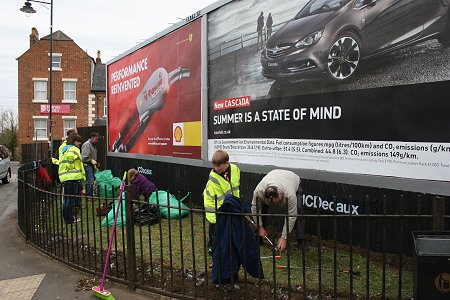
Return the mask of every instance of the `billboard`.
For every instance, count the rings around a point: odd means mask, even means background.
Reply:
[[[382,1],[344,0],[278,1],[272,0],[232,1],[208,15],[208,59],[209,63],[208,132],[208,156],[219,148],[228,151],[233,161],[261,165],[271,165],[289,168],[302,168],[344,173],[364,174],[444,181],[450,181],[450,122],[445,112],[450,111],[448,96],[450,89],[450,51],[449,0]]]
[[[108,81],[108,119],[109,151],[114,152],[141,154],[148,154],[188,158],[201,158],[201,22],[197,20],[186,25],[169,34],[110,64],[107,69]]]

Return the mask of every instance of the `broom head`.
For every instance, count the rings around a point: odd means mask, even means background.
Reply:
[[[92,286],[93,296],[95,296],[97,298],[105,300],[115,300],[115,299],[111,293],[104,289],[103,290],[99,287],[94,286],[93,288]]]

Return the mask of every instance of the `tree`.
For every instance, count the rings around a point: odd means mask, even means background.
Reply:
[[[17,160],[18,135],[18,117],[16,112],[10,108],[6,110],[2,110],[0,114],[0,143],[8,148],[11,152],[11,160]]]

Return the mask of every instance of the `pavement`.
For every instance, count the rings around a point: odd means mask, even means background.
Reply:
[[[13,169],[13,181],[8,185],[0,184],[0,200],[2,204],[0,212],[0,299],[6,299],[11,300],[18,299],[22,300],[29,299],[95,299],[89,287],[83,290],[83,283],[96,277],[91,274],[83,273],[67,266],[45,255],[25,242],[23,237],[18,228],[17,215],[17,171],[18,163]],[[134,292],[129,291],[125,285],[108,282],[106,287],[116,299],[166,299],[166,297],[139,290]]]

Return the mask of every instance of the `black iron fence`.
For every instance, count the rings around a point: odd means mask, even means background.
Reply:
[[[374,208],[372,196],[357,205],[350,194],[346,196],[348,211],[323,212],[324,200],[330,206],[338,207],[343,201],[333,189],[329,193],[315,196],[321,198],[322,204],[311,210],[314,196],[304,197],[305,211],[300,217],[305,236],[303,242],[297,245],[293,232],[287,237],[287,251],[279,252],[266,241],[256,239],[257,273],[243,268],[228,281],[221,280],[220,275],[226,268],[238,263],[249,266],[246,252],[254,235],[233,231],[234,227],[218,229],[217,237],[220,241],[220,232],[225,232],[230,242],[223,247],[217,247],[212,256],[208,252],[208,223],[205,217],[205,210],[188,195],[182,202],[170,203],[166,192],[157,192],[152,207],[157,210],[150,210],[148,199],[126,200],[119,214],[119,218],[124,224],[116,229],[107,275],[109,279],[128,285],[130,291],[139,288],[172,297],[191,299],[197,298],[288,299],[292,298],[305,299],[411,299],[413,291],[412,230],[442,230],[448,227],[450,221],[448,201],[444,198],[425,195],[413,200],[400,195],[396,201],[399,211],[391,214],[387,197],[381,194]],[[39,178],[34,165],[25,165],[19,169],[19,226],[27,242],[49,255],[71,266],[101,276],[111,232],[112,214],[107,212],[116,209],[118,190],[113,188],[111,197],[105,198],[96,196],[87,200],[84,196],[78,196],[82,204],[75,215],[82,220],[73,224],[65,224],[61,211],[63,198],[60,184],[53,183],[45,189],[37,189]],[[268,237],[275,245],[280,235],[280,224],[289,219],[283,209],[262,215],[267,218]],[[243,213],[219,212],[216,214],[247,224]],[[234,249],[234,236],[244,235],[240,249]],[[218,270],[219,284],[212,282],[213,269]],[[355,214],[355,207],[365,206],[360,214]],[[220,256],[221,250],[233,254],[228,257]],[[308,195],[308,188],[304,187],[304,195]],[[183,214],[187,215],[179,218],[172,217]],[[226,223],[234,226],[240,223]],[[413,208],[409,203],[416,203]]]

